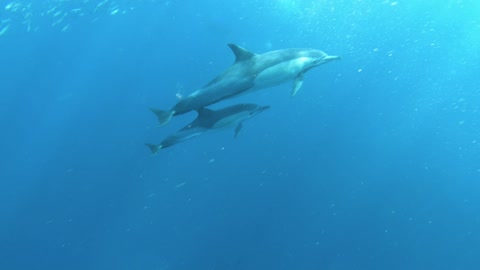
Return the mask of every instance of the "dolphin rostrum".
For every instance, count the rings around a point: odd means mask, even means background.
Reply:
[[[213,110],[205,108],[197,108],[198,115],[195,120],[181,129],[166,138],[159,144],[145,144],[151,150],[152,154],[156,154],[159,150],[189,139],[205,133],[211,132],[220,129],[231,127],[235,127],[235,136],[236,138],[242,127],[242,122],[270,108],[270,106],[261,106],[254,104],[238,104],[217,110]]]
[[[313,49],[287,49],[272,51],[261,54],[256,54],[234,44],[228,44],[236,58],[234,64],[218,76],[203,87],[184,98],[167,111],[155,109],[151,109],[156,115],[161,125],[168,123],[172,116],[186,113],[190,111],[199,109],[226,99],[259,89],[270,87],[292,80],[293,80],[293,86],[291,94],[295,95],[302,85],[304,74],[309,70],[319,65],[341,58],[338,56],[332,56],[328,55],[322,51]]]

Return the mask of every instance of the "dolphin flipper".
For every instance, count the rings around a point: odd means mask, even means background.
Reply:
[[[156,109],[151,108],[150,110],[156,115],[160,124],[160,126],[162,126],[168,123],[172,117],[175,112],[176,111],[167,111]]]
[[[302,86],[304,77],[303,74],[300,74],[295,78],[293,87],[291,95],[294,96],[298,91],[301,87]]]
[[[145,145],[149,148],[152,153],[152,155],[156,155],[160,149],[162,149],[163,146],[160,144],[157,145],[153,144],[146,143]]]
[[[238,135],[243,126],[242,122],[241,122],[236,126],[235,131],[234,138],[237,138]]]

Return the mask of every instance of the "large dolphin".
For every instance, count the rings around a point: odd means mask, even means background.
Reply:
[[[198,113],[197,118],[192,122],[166,138],[159,144],[145,144],[151,150],[152,154],[156,154],[161,149],[174,145],[202,134],[230,127],[235,127],[235,138],[242,127],[242,122],[264,111],[270,107],[268,106],[261,106],[254,104],[237,104],[218,110],[214,110],[203,108],[196,109]]]
[[[155,109],[151,109],[156,115],[161,125],[168,123],[172,116],[186,113],[190,111],[199,109],[226,99],[233,97],[252,91],[277,85],[288,81],[293,80],[293,86],[291,94],[295,95],[300,88],[303,82],[304,74],[309,70],[319,65],[341,58],[338,56],[330,56],[322,51],[313,49],[287,49],[272,51],[261,54],[256,54],[234,44],[228,44],[236,58],[234,64],[218,76],[203,87],[184,98],[167,111]]]

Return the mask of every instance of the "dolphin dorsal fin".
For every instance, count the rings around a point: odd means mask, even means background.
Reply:
[[[198,108],[200,109],[196,109],[196,110],[198,114],[196,118],[189,126],[194,127],[196,127],[211,128],[212,124],[215,120],[216,119],[215,115],[215,111],[207,108]]]
[[[250,59],[256,55],[256,54],[245,49],[235,44],[228,44],[228,45],[234,54],[236,58],[235,61],[235,63],[246,60]]]
[[[203,118],[208,117],[214,113],[216,111],[206,108],[200,108],[196,110],[198,114],[197,118]]]

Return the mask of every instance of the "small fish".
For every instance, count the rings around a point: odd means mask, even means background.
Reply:
[[[69,24],[65,26],[64,26],[61,31],[63,32],[67,31],[70,26],[70,24]]]
[[[9,10],[16,11],[21,4],[19,3],[12,2],[10,3],[5,6],[5,10]]]
[[[11,25],[6,25],[6,26],[1,29],[3,30],[0,30],[0,36],[1,36],[6,33],[10,26]]]
[[[186,184],[186,182],[182,182],[182,183],[176,185],[175,188],[176,189],[178,189],[182,187]]]

